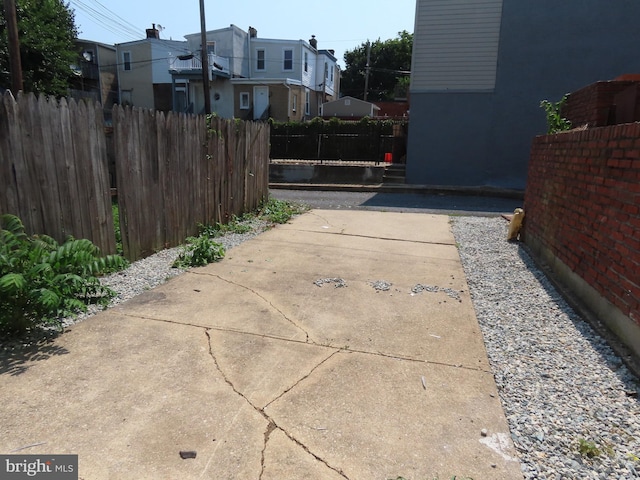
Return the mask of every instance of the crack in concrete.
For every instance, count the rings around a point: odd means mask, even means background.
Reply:
[[[243,394],[239,391],[226,375],[222,369],[213,351],[212,340],[209,331],[210,329],[205,328],[205,333],[209,347],[209,355],[213,360],[216,367],[225,382],[232,390],[236,394],[241,398],[262,417],[268,422],[267,428],[264,435],[264,443],[261,458],[261,470],[260,477],[262,477],[264,470],[264,456],[266,451],[267,443],[273,431],[277,429],[285,434],[293,442],[328,468],[334,471],[347,480],[350,479],[339,469],[331,465],[324,459],[310,451],[308,447],[298,440],[291,434],[277,424],[274,419],[269,416],[263,409],[255,405]],[[334,352],[332,355],[323,360],[320,364],[326,361],[337,352]]]
[[[261,471],[259,476],[259,480],[261,480],[263,476],[265,467],[265,454],[270,437],[272,432],[277,429],[275,423],[271,421],[268,425],[265,431],[264,435],[264,439],[263,448],[261,454]]]
[[[331,226],[332,225],[330,221],[318,214],[314,211],[309,212],[310,215],[317,217],[324,221],[327,226]]]
[[[290,387],[285,390],[279,395],[264,406],[263,409],[265,409],[288,393],[302,382],[308,378],[321,366],[341,351],[340,349],[335,349],[331,354],[321,361],[310,370],[307,374],[302,377],[297,381]],[[328,348],[335,348],[333,347],[325,347]]]
[[[314,344],[316,343],[310,340],[309,333],[297,323],[286,315],[286,314],[270,301],[261,294],[252,288],[224,278],[218,274],[201,273],[197,273],[193,272],[197,275],[202,275],[214,277],[232,285],[239,287],[251,292],[270,306],[274,310],[279,313],[282,317],[305,335],[305,343],[310,343]]]
[[[305,341],[272,335],[245,331],[241,330],[174,321],[124,313],[122,313],[123,316],[178,325],[217,331],[225,333],[232,333],[252,336],[280,341],[323,347],[334,350],[336,350],[331,356],[336,353],[341,352],[357,353],[367,355],[377,356],[385,358],[402,360],[414,362],[462,369],[471,371],[475,371],[492,374],[491,369],[485,369],[478,367],[465,366],[461,364],[454,364],[429,360],[425,360],[396,354],[386,353],[378,351],[370,351],[351,348],[339,347],[326,343],[318,343],[307,340]],[[330,358],[329,356],[323,362]]]
[[[129,314],[121,311],[121,315],[132,318],[140,319],[178,325],[205,329],[239,334],[250,335],[258,337],[297,343],[316,345],[314,342],[298,340],[280,336],[246,331],[237,329],[214,326],[177,321],[151,317],[135,314]]]

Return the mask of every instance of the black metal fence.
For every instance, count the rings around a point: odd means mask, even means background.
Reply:
[[[270,159],[332,160],[349,161],[368,161],[383,162],[393,154],[394,161],[399,161],[402,154],[396,155],[406,143],[406,128],[401,124],[388,121],[372,121],[368,122],[317,122],[290,124],[272,124],[270,140],[271,144]]]

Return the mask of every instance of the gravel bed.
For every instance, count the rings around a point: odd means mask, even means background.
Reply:
[[[573,311],[536,266],[521,244],[506,242],[508,224],[503,218],[471,217],[452,217],[453,230],[490,361],[513,439],[522,464],[522,471],[526,479],[640,479],[640,420],[639,383],[605,341]],[[598,454],[590,458],[588,452]]]

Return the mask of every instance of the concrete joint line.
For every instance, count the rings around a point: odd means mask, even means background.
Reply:
[[[217,370],[219,371],[225,381],[233,391],[233,392],[239,396],[252,408],[268,422],[264,437],[264,442],[262,452],[262,458],[260,479],[264,472],[264,463],[266,450],[268,442],[273,431],[277,429],[284,433],[289,439],[328,468],[334,471],[346,479],[349,480],[347,476],[339,469],[331,465],[325,460],[312,452],[308,447],[298,440],[291,434],[277,424],[274,419],[269,416],[263,409],[255,405],[244,395],[238,390],[228,378],[220,366],[213,351],[212,340],[209,332],[210,328],[205,328],[204,330],[209,346],[209,354],[213,360]],[[340,351],[336,351],[323,360],[303,378],[307,378],[316,368]],[[304,379],[301,379],[292,387],[287,391],[289,391]]]
[[[330,235],[346,236],[358,238],[362,238],[379,240],[400,242],[417,244],[436,245],[451,246],[455,246],[455,243],[446,242],[424,241],[414,240],[410,240],[398,238],[386,237],[374,236],[358,234],[346,234],[343,229],[339,232],[319,232],[315,230],[303,230],[309,233],[318,233]]]
[[[481,368],[465,366],[461,364],[455,364],[419,359],[397,355],[384,353],[379,351],[375,352],[348,348],[342,348],[340,351],[351,353],[355,353],[374,356],[391,359],[400,360],[424,364],[441,366],[483,373],[489,374],[493,374],[491,370],[486,370]]]
[[[197,275],[201,275],[212,276],[232,285],[242,288],[252,293],[266,303],[286,320],[299,330],[305,335],[306,343],[315,343],[310,341],[308,332],[297,323],[289,317],[269,300],[262,295],[260,293],[249,287],[232,281],[224,278],[218,274],[198,273],[193,272]]]

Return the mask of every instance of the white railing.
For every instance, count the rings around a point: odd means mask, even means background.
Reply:
[[[168,60],[170,71],[178,71],[182,72],[194,70],[202,70],[202,63],[200,58],[195,56],[189,58],[181,59],[177,56],[170,54]],[[212,71],[219,71],[229,75],[230,72],[229,67],[230,63],[228,58],[219,56],[214,54],[209,54],[208,57],[209,66]]]

